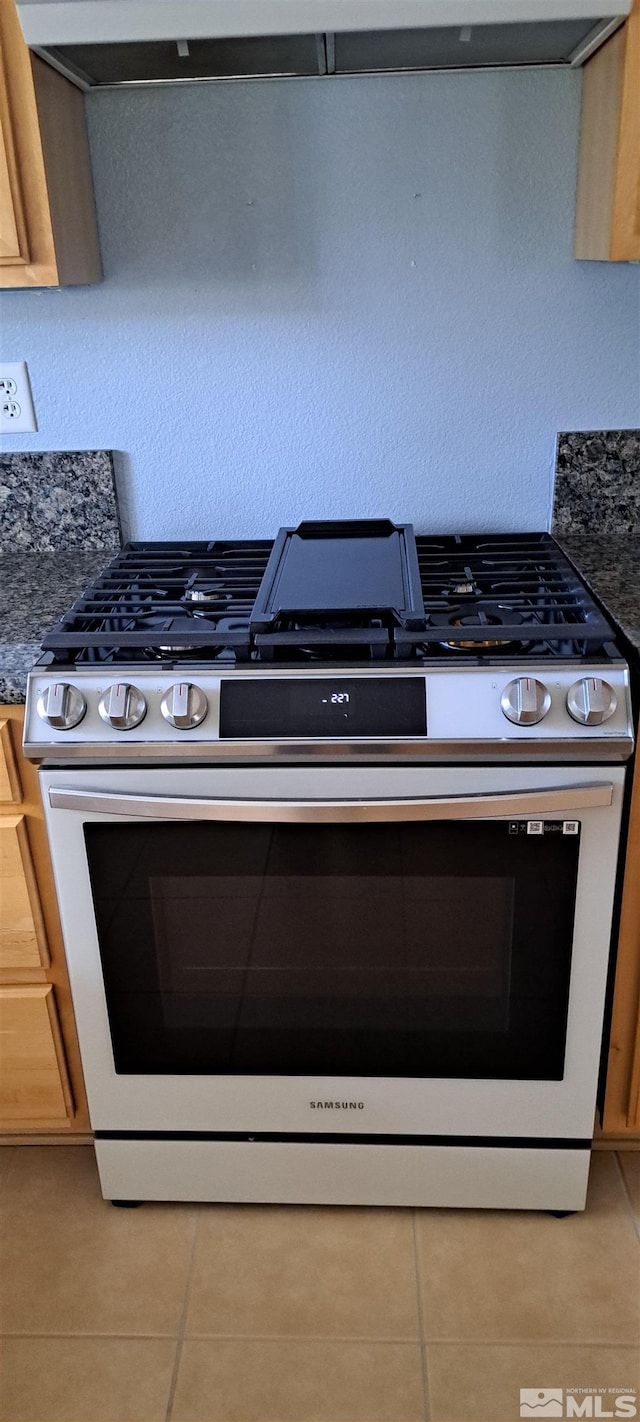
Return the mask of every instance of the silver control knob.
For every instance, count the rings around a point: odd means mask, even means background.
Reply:
[[[147,709],[145,698],[135,686],[125,683],[116,683],[107,689],[101,697],[98,704],[99,713],[103,720],[116,729],[124,731],[134,728],[143,720]]]
[[[200,688],[188,682],[180,682],[171,686],[161,700],[161,711],[166,720],[173,726],[179,729],[191,729],[197,726],[204,720],[208,710],[208,700]]]
[[[532,677],[520,677],[509,682],[502,693],[501,706],[504,715],[512,722],[518,725],[531,725],[541,722],[551,707],[551,696],[544,684]]]
[[[52,685],[42,692],[37,702],[37,710],[40,717],[52,727],[63,730],[68,730],[76,726],[83,719],[88,705],[83,694],[71,684],[60,682]]]
[[[567,695],[567,710],[573,719],[584,725],[600,725],[613,715],[617,706],[617,698],[611,686],[600,678],[589,677],[576,682],[570,689]]]

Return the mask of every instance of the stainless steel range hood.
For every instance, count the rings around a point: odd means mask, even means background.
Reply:
[[[28,45],[84,87],[256,77],[309,76],[582,63],[613,31],[631,8],[631,0],[481,0],[18,0],[18,10]]]

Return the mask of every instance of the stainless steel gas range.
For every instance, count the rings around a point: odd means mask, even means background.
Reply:
[[[584,1207],[596,1095],[626,762],[633,748],[628,670],[606,622],[569,562],[549,535],[424,538],[383,520],[282,529],[274,543],[129,544],[49,635],[28,683],[25,752],[38,761],[101,1180],[106,1198],[483,1206],[575,1210]]]

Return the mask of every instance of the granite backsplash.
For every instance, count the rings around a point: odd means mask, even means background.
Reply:
[[[67,552],[72,549],[117,551],[122,542],[112,455],[109,451],[80,451],[59,453],[0,453],[0,553]]]
[[[56,453],[0,453],[0,704],[24,702],[28,672],[39,655],[43,636],[107,564],[122,544],[112,454],[103,450]]]
[[[640,430],[576,432],[558,434],[552,532],[559,537],[577,534],[640,534]]]
[[[623,635],[622,648],[630,658],[638,659],[640,645],[640,430],[621,430],[562,433],[558,436],[552,531]]]

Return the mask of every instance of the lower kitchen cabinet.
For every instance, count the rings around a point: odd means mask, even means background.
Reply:
[[[0,1134],[5,1139],[87,1133],[89,1124],[76,1031],[36,770],[21,754],[23,706],[0,706]]]
[[[603,1124],[603,1136],[625,1136],[631,1139],[640,1138],[640,753],[636,758],[626,857],[626,866],[621,907],[620,927]]]
[[[24,985],[0,987],[0,1046],[2,1071],[0,1077],[0,1119],[9,1125],[38,1127],[66,1127],[74,1109],[53,993],[52,984]]]
[[[10,816],[0,815],[0,878],[2,893],[0,913],[0,968],[14,969],[48,967],[49,959],[37,885],[32,864],[25,815]]]

